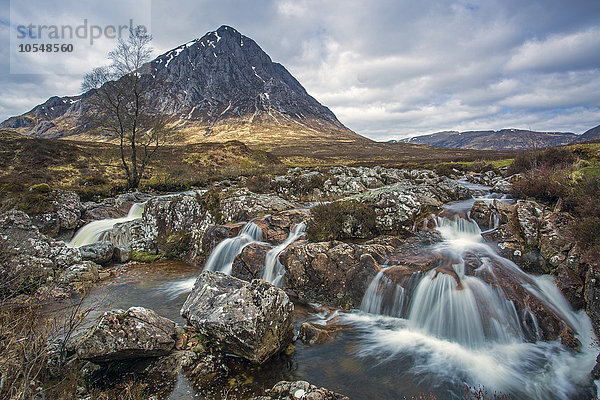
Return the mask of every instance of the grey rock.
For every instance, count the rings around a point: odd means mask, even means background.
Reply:
[[[256,363],[263,363],[289,343],[293,337],[293,305],[284,291],[264,281],[256,279],[250,283],[221,273],[205,271],[199,277],[181,310],[181,315],[194,327],[211,341],[219,343],[224,350],[240,356]]]
[[[63,271],[60,275],[57,280],[58,283],[62,285],[68,285],[73,286],[79,284],[90,284],[99,281],[99,271],[98,273],[99,266],[95,263],[91,261],[83,261],[80,263],[69,266],[65,271]]]
[[[140,307],[132,307],[127,310],[115,310],[104,313],[97,322],[77,344],[77,356],[81,359],[96,362],[102,362],[160,356],[170,353],[174,347],[177,335],[176,325],[173,321],[157,315],[154,311]]]
[[[495,192],[507,194],[511,192],[512,186],[512,184],[507,180],[503,179],[499,179],[494,185],[492,188],[492,191]]]
[[[195,265],[200,265],[204,260],[206,253],[202,246],[202,239],[207,229],[215,223],[215,218],[209,211],[204,209],[195,195],[187,194],[179,194],[166,197],[156,197],[147,201],[142,218],[126,223],[118,224],[105,235],[106,240],[119,247],[129,247],[133,250],[139,250],[157,253],[163,253],[167,251],[174,254],[178,254],[178,258]],[[173,239],[177,239],[174,244]]]
[[[81,254],[81,259],[86,260],[92,261],[98,264],[105,264],[112,260],[114,251],[114,247],[112,243],[108,242],[98,242],[86,245],[85,245],[78,248]]]
[[[280,381],[271,389],[266,391],[265,395],[253,397],[252,400],[298,400],[302,399],[319,400],[350,400],[346,395],[339,394],[324,388],[317,387],[305,381]]]
[[[131,249],[127,246],[115,246],[114,249],[112,260],[117,263],[125,263],[131,259]]]
[[[81,262],[81,256],[78,250],[70,248],[62,241],[57,241],[42,234],[27,214],[16,210],[12,210],[0,215],[0,261],[0,272],[12,271],[15,276],[22,275],[28,279],[37,280],[51,279],[55,275],[69,266]]]
[[[39,214],[32,217],[33,222],[39,229],[41,233],[54,238],[69,234],[79,226],[83,208],[79,195],[73,192],[60,190],[56,190],[51,193],[51,203],[54,207],[54,211]]]
[[[221,201],[221,210],[225,222],[230,222],[247,221],[257,217],[276,212],[278,212],[298,207],[295,204],[276,196],[264,194],[255,194],[251,192],[243,191],[239,191],[232,196]]]

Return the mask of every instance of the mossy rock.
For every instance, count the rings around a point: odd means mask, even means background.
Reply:
[[[149,252],[137,250],[132,250],[131,253],[131,260],[144,263],[148,263],[153,262],[161,258],[163,256],[159,254],[154,254]]]
[[[46,183],[41,183],[39,184],[38,184],[31,186],[30,190],[39,193],[49,193],[51,190],[50,186]]]

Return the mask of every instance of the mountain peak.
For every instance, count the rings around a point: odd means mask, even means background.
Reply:
[[[294,132],[303,132],[299,137],[306,139],[307,135],[317,141],[321,136],[348,141],[367,140],[343,126],[332,112],[307,93],[300,83],[280,64],[273,62],[255,41],[227,25],[223,25],[217,29],[163,53],[147,64],[144,72],[165,83],[152,94],[153,106],[168,116],[179,129],[186,132],[186,141],[223,140],[237,139],[257,145],[263,141],[285,142],[294,136]],[[2,127],[16,129],[22,133],[44,137],[67,137],[87,140],[86,126],[79,122],[86,98],[95,94],[89,92],[62,102],[49,113],[44,105],[38,106],[28,113],[10,119],[2,123]],[[62,118],[66,114],[71,118]]]

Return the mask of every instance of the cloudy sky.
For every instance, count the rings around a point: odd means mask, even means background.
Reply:
[[[225,24],[232,26],[253,39],[276,61],[284,65],[316,99],[330,108],[344,124],[359,133],[379,141],[447,130],[520,128],[544,131],[568,131],[580,133],[600,123],[600,1],[562,0],[431,1],[397,0],[292,0],[215,1],[193,0],[166,1],[158,0],[102,1],[100,5],[78,0],[39,1],[25,0],[1,0],[3,5],[0,17],[0,68],[0,119],[25,112],[49,97],[78,94],[83,73],[104,62],[107,51],[114,45],[114,40],[100,39],[92,46],[82,46],[55,65],[31,59],[27,64],[43,68],[35,74],[26,74],[25,64],[11,64],[17,44],[10,39],[17,25],[28,18],[35,23],[49,17],[55,24],[75,24],[86,16],[102,26],[130,16],[150,22],[157,55]]]

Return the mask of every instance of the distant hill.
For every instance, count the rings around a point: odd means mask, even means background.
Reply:
[[[451,131],[447,131],[404,139],[397,141],[398,142],[429,145],[438,147],[472,149],[483,150],[519,150],[535,148],[540,148],[563,145],[581,140],[583,137],[573,133],[563,132],[538,132],[526,130],[514,129],[503,129],[498,131],[469,131],[463,132]]]
[[[599,140],[600,138],[600,125],[590,129],[583,134],[580,138],[580,140],[584,141],[595,140]]]

